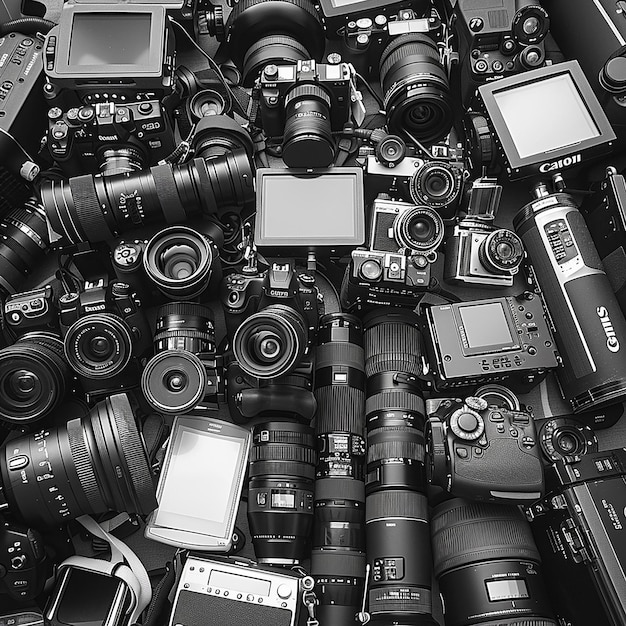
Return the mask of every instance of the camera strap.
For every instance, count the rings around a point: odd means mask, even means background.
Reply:
[[[133,624],[137,622],[144,609],[149,605],[152,595],[152,591],[149,576],[142,562],[130,548],[123,542],[104,530],[94,519],[86,514],[77,518],[78,522],[91,534],[97,538],[105,541],[110,545],[111,557],[110,561],[79,555],[75,555],[68,558],[61,563],[60,568],[73,567],[95,572],[117,578],[124,582],[129,589],[133,598],[129,616],[129,623]]]

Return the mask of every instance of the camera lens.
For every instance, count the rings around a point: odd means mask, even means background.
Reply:
[[[316,351],[315,394],[317,403],[316,424],[318,459],[315,488],[315,511],[311,571],[319,590],[320,605],[318,610],[320,622],[332,626],[342,626],[353,621],[362,600],[366,566],[365,547],[365,494],[364,483],[365,461],[365,381],[362,324],[354,315],[333,313],[321,317]]]
[[[72,369],[85,378],[92,379],[110,378],[120,373],[129,363],[132,353],[132,338],[128,327],[121,318],[109,313],[94,313],[83,317],[72,324],[65,334],[64,343],[65,356]]]
[[[156,222],[177,223],[183,222],[200,213],[213,214],[221,208],[241,208],[254,198],[253,177],[250,159],[245,150],[238,149],[214,158],[196,158],[183,165],[159,165],[139,172],[106,176],[82,175],[63,181],[45,181],[40,189],[44,209],[53,230],[69,243],[106,241],[119,236],[122,232]]]
[[[550,20],[547,12],[537,3],[527,3],[528,5],[520,9],[515,15],[512,22],[512,30],[515,40],[525,46],[542,41],[548,33],[550,25]]]
[[[100,514],[110,510],[145,515],[157,507],[154,485],[144,446],[136,425],[133,412],[126,394],[116,394],[100,402],[84,417],[70,420],[62,426],[19,437],[3,447],[0,456],[0,468],[4,489],[10,508],[27,523],[36,526],[52,526],[65,523],[83,514]]]
[[[328,167],[333,162],[335,149],[331,129],[330,106],[330,98],[324,89],[317,85],[310,84],[296,85],[285,97],[285,124],[282,149],[282,157],[284,162],[288,167],[301,168],[321,168]]]
[[[433,251],[442,243],[444,234],[444,225],[441,217],[432,209],[422,206],[417,206],[406,210],[398,216],[393,225],[394,235],[399,245],[413,251],[425,253]]]
[[[20,290],[23,284],[24,280],[43,258],[48,244],[48,229],[43,209],[34,200],[19,208],[13,209],[0,222],[0,264],[2,268],[0,275],[0,294],[13,294]]]
[[[452,626],[466,626],[477,624],[533,624],[544,626],[556,626],[541,575],[540,557],[525,517],[517,507],[498,504],[471,502],[453,498],[434,509],[431,521],[434,569],[445,606],[445,624]]]
[[[189,227],[181,226],[173,226],[158,233],[146,245],[143,260],[146,273],[161,292],[170,298],[178,300],[194,298],[200,295],[207,287],[212,275],[212,268],[216,258],[216,250],[214,244],[205,236]]]
[[[578,457],[589,452],[595,452],[598,448],[598,440],[591,427],[574,418],[553,418],[542,424],[538,434],[542,452],[545,458],[551,463],[567,457]]]
[[[402,35],[392,40],[382,53],[380,60],[380,74],[383,91],[387,122],[390,132],[402,136],[405,131],[417,139],[426,143],[434,143],[444,138],[450,131],[453,122],[452,103],[449,82],[444,68],[440,60],[437,46],[427,35],[414,33]]]
[[[524,250],[522,241],[514,232],[507,229],[499,229],[489,234],[481,243],[478,251],[480,263],[491,272],[495,274],[515,273],[522,262],[523,258]]]
[[[290,307],[278,304],[269,306],[245,319],[235,333],[233,340],[233,352],[242,369],[251,376],[261,379],[277,378],[293,371],[303,357],[308,337],[308,327],[300,314]]]
[[[460,189],[459,179],[446,164],[437,162],[430,162],[425,164],[415,172],[411,178],[409,185],[409,189],[411,197],[414,203],[420,205],[425,204],[432,207],[443,207],[453,202],[458,196]]]
[[[164,304],[157,311],[156,329],[154,338],[155,352],[180,349],[195,354],[215,352],[215,327],[213,313],[208,307],[196,303],[180,302]]]
[[[307,556],[313,519],[313,491],[316,456],[314,430],[309,426],[288,422],[269,422],[256,425],[253,432],[253,444],[250,455],[248,502],[248,518],[256,556],[259,562],[277,565],[292,565],[298,563]]]
[[[243,86],[251,87],[258,76],[262,68],[268,64],[295,63],[300,60],[313,59],[320,61],[324,52],[325,42],[324,30],[314,3],[310,0],[243,0],[235,4],[226,24],[230,56],[235,64],[243,72]]]
[[[0,350],[0,419],[15,423],[28,423],[39,419],[53,411],[65,395],[71,381],[71,373],[63,357],[63,343],[59,336],[50,333],[32,332],[24,335],[14,344]]]

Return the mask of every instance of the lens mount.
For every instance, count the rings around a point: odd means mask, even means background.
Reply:
[[[174,226],[163,230],[149,241],[144,252],[144,266],[147,274],[161,292],[173,299],[179,300],[193,298],[201,294],[206,288],[210,279],[214,256],[210,239],[190,228],[183,226]]]
[[[66,333],[64,340],[64,350],[66,358],[72,369],[82,376],[89,379],[103,379],[110,378],[120,373],[129,363],[132,353],[133,342],[129,328],[121,318],[109,313],[94,313],[81,318],[72,324]]]
[[[443,207],[453,202],[457,197],[460,190],[459,179],[445,162],[426,162],[422,167],[415,171],[411,178],[409,185],[409,192],[414,203],[418,205],[425,204],[432,207]]]
[[[417,252],[427,253],[435,250],[443,242],[444,232],[444,226],[441,216],[430,208],[423,206],[417,206],[406,210],[398,215],[393,225],[393,230],[396,240],[401,246]]]

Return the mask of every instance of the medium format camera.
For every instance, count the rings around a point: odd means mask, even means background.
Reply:
[[[313,276],[305,272],[296,272],[293,261],[285,260],[280,262],[274,262],[266,271],[258,271],[254,274],[231,274],[225,277],[222,283],[221,300],[224,309],[228,336],[231,340],[234,355],[242,370],[250,376],[260,379],[272,379],[292,372],[309,351],[318,328],[321,298]]]
[[[91,395],[107,394],[113,389],[128,389],[139,384],[139,358],[151,348],[152,336],[146,318],[128,284],[119,281],[109,282],[105,277],[94,282],[86,281],[82,292],[73,292],[62,295],[59,299],[59,320],[64,342],[64,351],[68,364],[80,377],[84,390]]]
[[[388,135],[376,145],[375,154],[367,156],[365,167],[368,192],[386,193],[396,200],[401,200],[434,208],[445,219],[453,218],[462,193],[464,181],[467,175],[462,145],[452,141],[439,143],[430,147],[427,155],[419,153],[415,148],[406,145],[402,138],[394,135]]]
[[[580,626],[592,623],[601,626],[615,626],[626,622],[626,578],[623,567],[624,533],[626,526],[626,449],[616,449],[602,452],[589,452],[578,457],[564,457],[546,468],[546,497],[528,508],[527,513],[535,539],[541,555],[551,600],[559,622]]]
[[[428,477],[430,482],[445,489],[453,495],[476,500],[493,501],[517,503],[521,500],[535,500],[542,496],[544,489],[543,467],[533,419],[526,411],[514,411],[489,405],[484,398],[471,396],[464,399],[443,399],[429,416],[426,435],[429,453]]]
[[[549,30],[550,24],[549,16],[537,0],[489,0],[485,2],[481,0],[459,0],[455,7],[456,27],[459,43],[461,95],[465,106],[469,103],[478,85],[528,70],[543,66],[546,59],[544,40]]]
[[[351,89],[352,71],[347,63],[319,64],[312,60],[305,60],[293,65],[268,65],[264,68],[258,83],[260,94],[260,121],[267,137],[283,137],[281,156],[287,166],[297,168],[324,168],[330,166],[334,159],[336,147],[331,133],[341,131],[351,117]]]
[[[557,353],[554,340],[546,321],[540,297],[536,293],[525,292],[517,297],[503,297],[426,307],[425,342],[433,385],[439,390],[496,382],[505,383],[514,390],[524,394],[546,377],[548,371],[557,367]]]

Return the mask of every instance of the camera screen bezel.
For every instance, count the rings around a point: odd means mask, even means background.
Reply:
[[[403,0],[391,3],[387,0],[357,0],[343,5],[339,5],[333,0],[318,0],[323,14],[327,18],[335,18],[343,16],[352,16],[366,12],[375,11],[388,15],[398,11],[399,9],[410,7],[413,3],[409,0]]]
[[[606,115],[577,61],[568,61],[540,68],[481,85],[478,89],[478,95],[489,121],[510,179],[514,180],[567,168],[610,151],[616,136]],[[598,130],[598,136],[556,148],[548,152],[540,152],[523,157],[520,154],[496,98],[498,94],[556,78],[563,75],[569,76],[579,96],[584,107]]]

